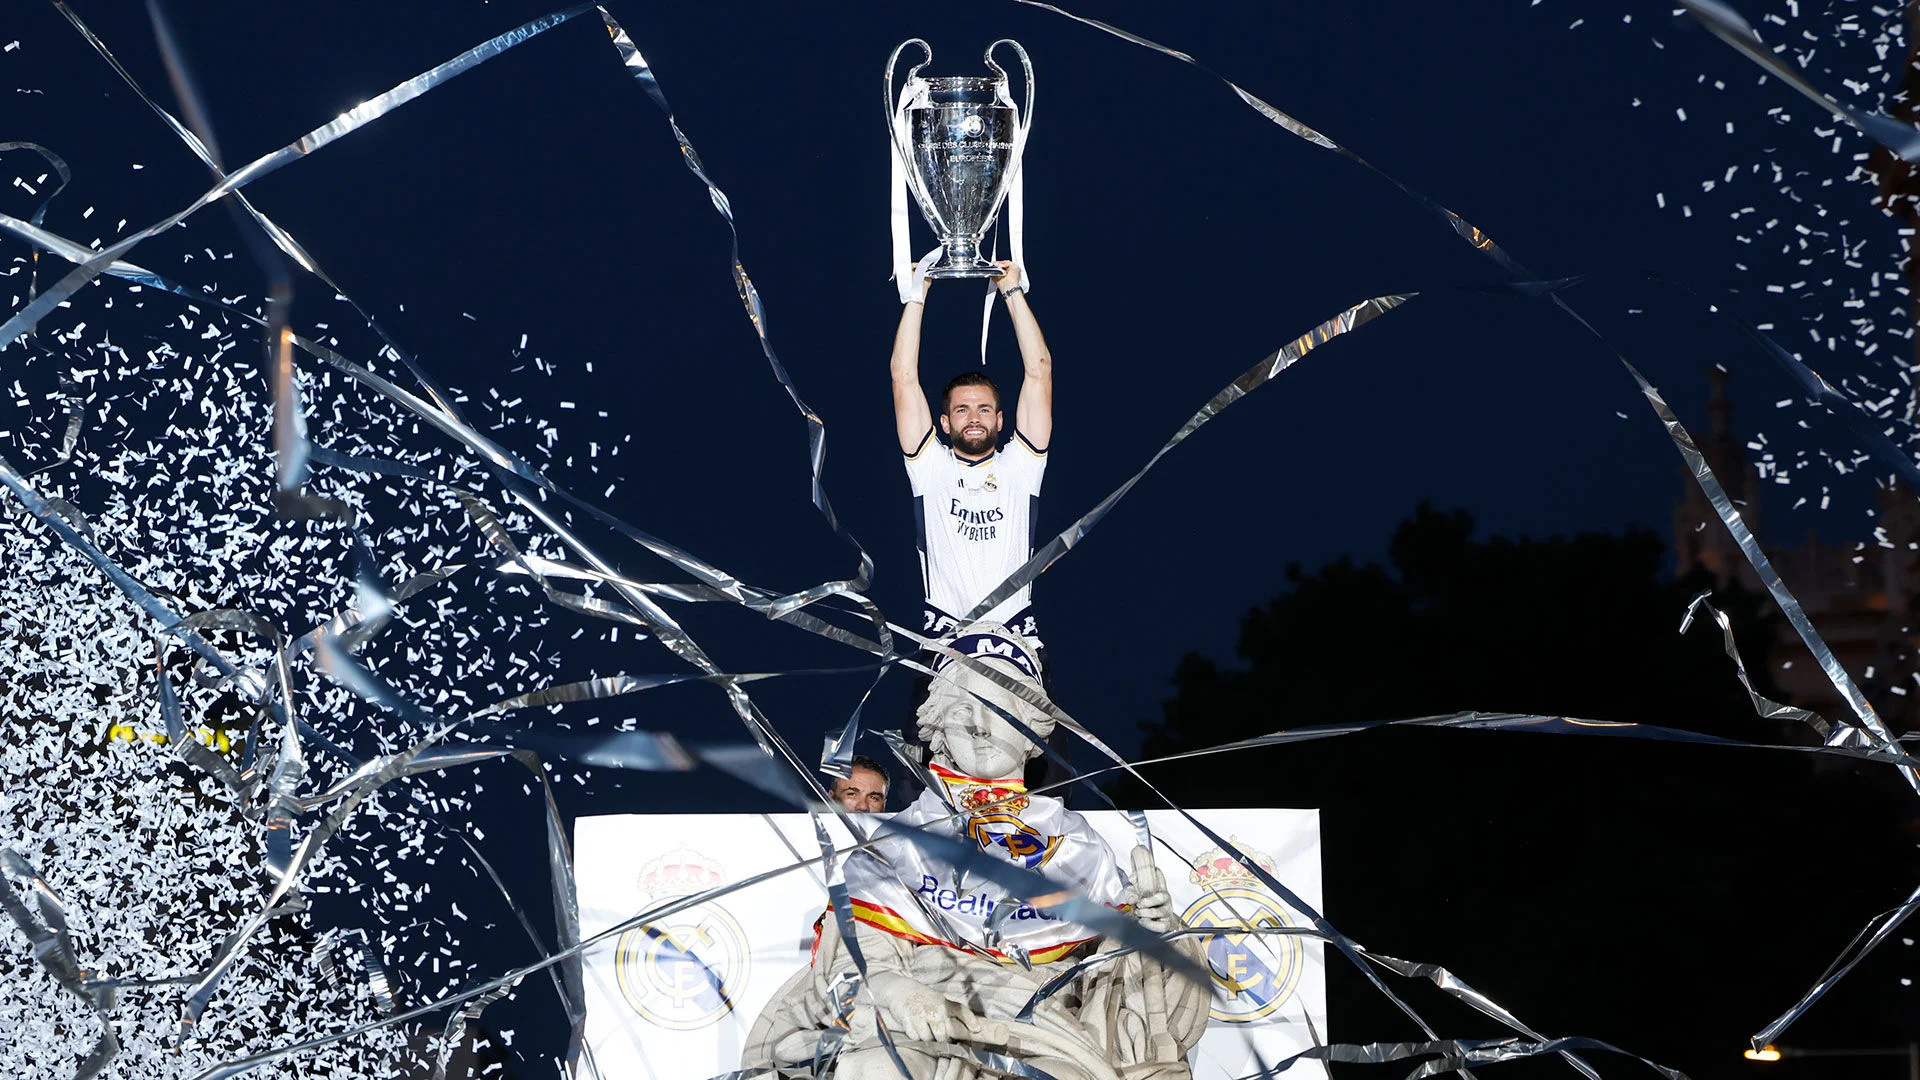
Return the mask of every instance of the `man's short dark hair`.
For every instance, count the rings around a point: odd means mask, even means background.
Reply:
[[[871,771],[881,776],[884,785],[890,790],[891,786],[891,777],[885,768],[877,761],[865,755],[856,754],[851,760],[851,768],[863,768]]]
[[[957,388],[965,386],[985,386],[993,393],[996,411],[1000,408],[1001,395],[999,389],[990,377],[983,372],[975,370],[962,372],[951,379],[943,390],[941,400],[941,413],[944,414],[950,406],[951,393]]]

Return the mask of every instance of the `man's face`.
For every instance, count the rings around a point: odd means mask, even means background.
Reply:
[[[849,813],[883,813],[886,809],[886,784],[884,779],[872,770],[854,766],[848,779],[834,781],[831,794]]]
[[[1003,421],[1003,415],[997,405],[993,390],[985,386],[969,385],[954,388],[949,394],[947,407],[941,418],[941,427],[955,448],[964,454],[977,456],[986,454],[996,446]]]

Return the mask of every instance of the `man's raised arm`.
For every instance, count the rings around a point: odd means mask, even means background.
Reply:
[[[996,287],[1001,291],[1012,319],[1023,364],[1024,375],[1017,401],[1015,421],[1016,432],[1038,451],[1045,452],[1050,444],[1052,420],[1052,360],[1040,328],[1023,292],[1019,290],[1020,270],[1012,261],[999,261],[1004,273],[996,281]]]
[[[919,376],[919,353],[924,306],[923,299],[905,303],[896,334],[890,365],[898,441],[903,454],[912,455],[921,449],[932,426],[930,409]],[[930,291],[931,280],[923,288]]]

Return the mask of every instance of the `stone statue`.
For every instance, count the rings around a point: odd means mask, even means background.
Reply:
[[[881,1019],[914,1080],[968,1080],[1005,1071],[982,1061],[976,1050],[1021,1061],[1060,1080],[1187,1080],[1186,1054],[1203,1032],[1209,1013],[1208,990],[1134,954],[1090,967],[1036,1007],[1029,1023],[1015,1018],[1036,992],[1074,964],[1115,947],[1083,927],[1068,923],[897,839],[850,857],[845,868],[854,928],[868,976],[850,1001],[845,995],[857,973],[832,911],[823,918],[813,962],[776,995],[751,1031],[741,1065],[804,1075],[812,1070],[817,1047],[839,1043],[838,1080],[896,1080],[899,1072],[875,1030]],[[1045,739],[1054,724],[1045,713],[963,665],[947,659],[917,717],[936,782],[894,820],[976,843],[990,855],[1033,869],[1100,902],[1125,910],[1151,931],[1163,933],[1179,926],[1163,879],[1145,846],[1133,851],[1131,880],[1086,820],[1053,797],[1028,794],[1021,780],[1024,764],[1041,750],[980,699],[999,705]],[[955,637],[951,647],[1039,690],[1039,671],[1030,643],[1000,624],[976,624]],[[1174,944],[1204,966],[1201,949],[1190,936]]]

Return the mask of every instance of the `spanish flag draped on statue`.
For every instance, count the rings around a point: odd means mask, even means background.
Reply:
[[[1014,962],[1005,945],[1019,946],[1034,963],[1049,963],[1099,935],[1078,924],[1064,921],[979,878],[963,880],[955,867],[900,838],[881,841],[877,855],[864,851],[850,858],[844,870],[854,919],[866,925],[918,943],[972,949],[1003,961]],[[972,842],[989,855],[1043,874],[1061,886],[1124,911],[1130,884],[1111,848],[1082,816],[1052,797],[1027,794],[1022,781],[970,778],[933,763],[944,793],[930,788],[892,820],[896,829],[919,829]],[[987,927],[998,911],[997,934],[990,947]]]

